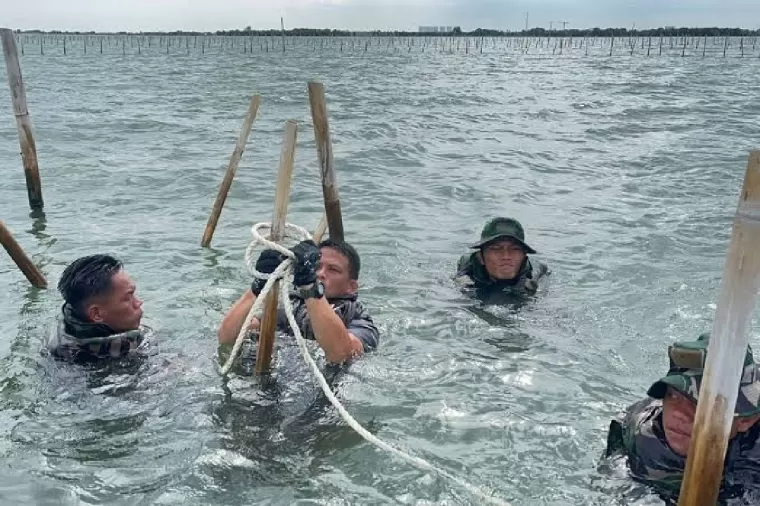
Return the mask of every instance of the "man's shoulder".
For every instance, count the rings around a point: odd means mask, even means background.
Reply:
[[[650,437],[651,429],[645,428],[645,422],[658,414],[662,409],[661,402],[650,398],[645,398],[629,406],[613,420],[610,423],[608,435],[607,448],[605,452],[607,456],[619,452],[629,453],[634,451],[635,442],[635,438],[638,434],[642,434],[646,437]]]

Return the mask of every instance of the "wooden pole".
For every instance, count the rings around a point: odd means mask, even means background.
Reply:
[[[750,154],[738,207],[734,219],[732,235],[725,263],[702,383],[700,389],[694,426],[678,506],[704,506],[716,504],[723,473],[725,455],[732,425],[743,363],[750,336],[752,319],[760,280],[760,233],[760,150]]]
[[[311,81],[308,85],[308,90],[319,162],[326,216],[331,239],[344,241],[344,233],[339,195],[333,162],[333,156],[324,88],[322,83]]]
[[[281,154],[275,197],[275,201],[270,240],[277,242],[282,240],[284,234],[294,162],[294,157],[297,135],[297,122],[289,119],[286,124],[285,132]],[[279,281],[276,281],[264,304],[264,311],[261,322],[257,355],[255,369],[255,373],[259,375],[267,373],[270,368],[277,322],[278,306]]]
[[[315,243],[319,244],[321,241],[323,236],[327,229],[327,221],[326,214],[323,213],[320,219],[313,235],[312,236]]]
[[[47,288],[47,282],[43,275],[29,258],[14,238],[3,222],[0,220],[0,243],[4,248],[31,284],[38,288]]]
[[[251,131],[252,125],[255,120],[260,103],[260,95],[256,94],[251,99],[247,113],[234,150],[230,159],[228,167],[220,187],[210,216],[207,223],[201,242],[201,247],[209,247],[222,210],[228,194],[238,166],[242,156]]]
[[[30,207],[34,210],[42,209],[44,205],[41,186],[35,142],[32,129],[31,119],[28,111],[26,97],[14,34],[10,29],[1,29],[0,34],[2,43],[14,113],[16,120],[23,164]]]

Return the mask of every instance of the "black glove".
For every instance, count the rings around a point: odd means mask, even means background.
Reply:
[[[318,267],[321,256],[321,252],[313,240],[308,240],[299,243],[290,250],[295,254],[294,267],[294,286],[298,287],[313,284],[316,280],[316,271]]]
[[[262,251],[255,265],[255,269],[259,272],[265,274],[272,274],[283,260],[282,256],[278,251],[271,249],[267,249]],[[265,279],[256,278],[252,283],[251,290],[254,295],[258,297],[265,285],[267,280]]]

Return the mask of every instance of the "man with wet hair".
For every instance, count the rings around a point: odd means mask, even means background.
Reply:
[[[291,249],[295,255],[294,266],[294,290],[290,298],[295,319],[304,338],[315,340],[322,349],[328,362],[334,364],[342,363],[376,348],[379,340],[379,332],[368,312],[358,298],[360,258],[355,248],[346,242],[328,239],[321,242],[318,247],[313,241],[302,241]],[[236,339],[248,313],[265,285],[265,280],[257,278],[226,314],[218,330],[219,344],[233,344]],[[263,250],[256,262],[256,271],[271,275],[283,260],[281,254],[274,250]],[[282,309],[278,313],[277,329],[284,332],[292,332]],[[254,320],[250,326],[252,341],[256,340],[260,321]]]
[[[480,240],[471,246],[475,251],[460,258],[455,281],[464,288],[474,290],[478,296],[487,296],[499,293],[516,294],[534,294],[538,288],[539,280],[550,272],[547,266],[540,262],[529,258],[528,254],[538,253],[525,242],[525,234],[522,226],[515,218],[497,217],[487,222],[482,230]]]
[[[143,339],[143,330],[140,325],[143,313],[142,302],[135,294],[136,288],[134,283],[124,270],[121,261],[109,255],[98,254],[78,258],[65,269],[58,284],[58,288],[65,302],[62,308],[62,320],[56,332],[48,342],[48,348],[52,355],[60,358],[80,360],[122,357],[139,346]]]
[[[618,419],[611,421],[605,456],[622,455],[627,459],[633,477],[652,485],[669,501],[678,495],[684,474],[686,459],[692,437],[698,397],[700,393],[710,334],[702,334],[696,341],[676,343],[668,348],[670,363],[668,373],[649,388],[648,397],[632,405]],[[751,348],[748,347],[744,360],[735,413],[726,455],[721,494],[722,499],[739,497],[746,493],[746,486],[760,483],[760,423],[760,375]]]

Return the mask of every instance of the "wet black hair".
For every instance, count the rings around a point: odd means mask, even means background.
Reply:
[[[122,269],[123,265],[121,261],[109,255],[97,254],[79,258],[70,264],[64,271],[57,285],[59,291],[67,303],[81,316],[85,316],[84,306],[91,298],[108,292],[112,288],[111,280],[112,276]]]
[[[320,242],[319,245],[320,249],[324,247],[328,247],[338,251],[348,259],[349,269],[349,277],[353,280],[358,280],[361,266],[360,256],[354,247],[345,241],[339,241],[328,238]]]

